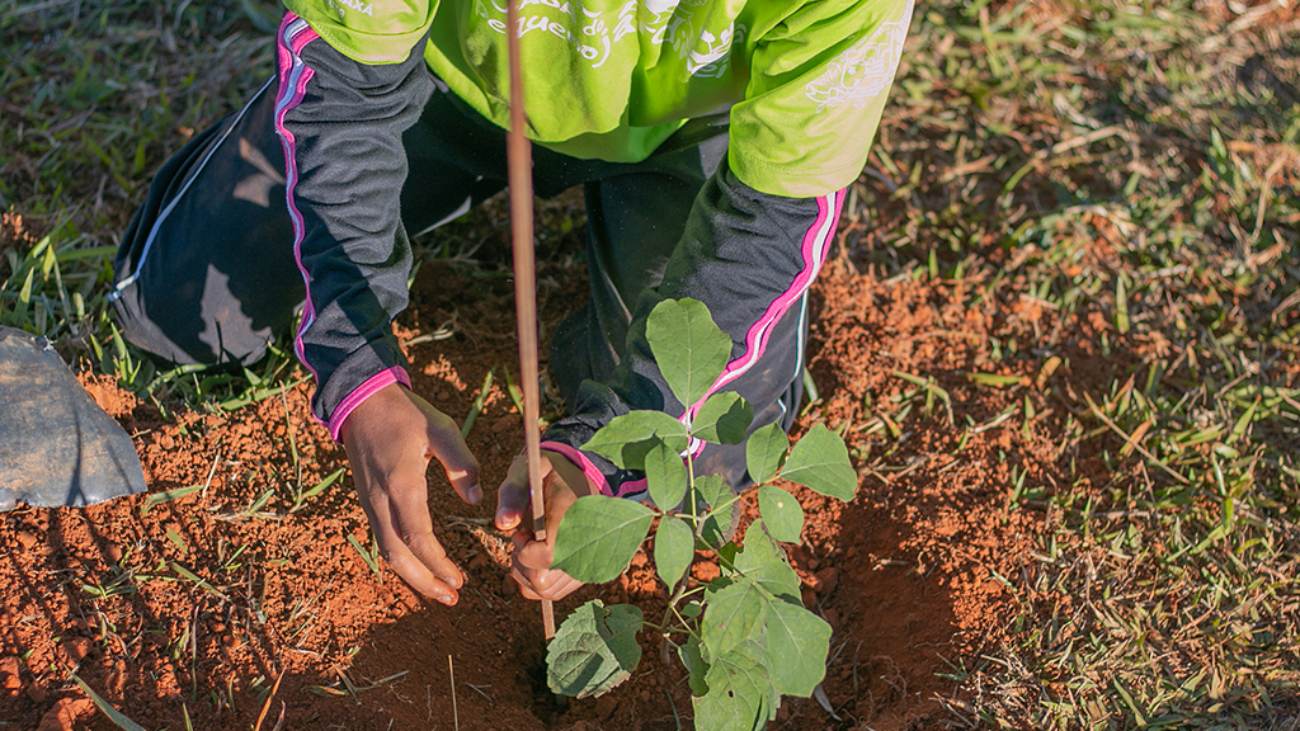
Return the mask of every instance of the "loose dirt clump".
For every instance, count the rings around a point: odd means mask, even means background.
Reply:
[[[476,507],[462,503],[436,468],[428,473],[435,530],[469,577],[458,606],[445,609],[422,601],[376,559],[369,529],[347,477],[297,506],[294,497],[346,466],[345,454],[310,417],[306,382],[231,413],[183,411],[170,420],[103,377],[83,376],[83,383],[134,437],[152,493],[80,510],[19,509],[0,517],[0,715],[21,727],[86,728],[85,695],[69,680],[72,672],[145,728],[224,729],[253,726],[265,711],[269,729],[283,711],[285,728],[583,729],[651,730],[689,727],[690,696],[680,667],[662,664],[658,638],[643,634],[643,663],[627,684],[601,698],[556,705],[545,685],[539,607],[519,596],[507,574],[508,542],[491,527],[492,497]],[[1055,439],[1066,407],[1041,395],[1045,379],[1103,378],[1119,366],[1086,352],[1088,314],[1062,322],[1073,364],[1047,374],[1001,368],[1025,389],[977,388],[965,375],[989,367],[990,340],[1056,328],[1052,313],[1017,304],[970,307],[970,290],[961,282],[882,282],[843,263],[824,273],[817,287],[810,364],[820,400],[807,408],[797,430],[821,420],[845,435],[862,480],[857,500],[842,505],[791,485],[808,513],[804,542],[790,548],[806,605],[826,618],[834,630],[823,701],[788,698],[773,729],[927,729],[947,717],[939,698],[954,691],[948,675],[1005,635],[1010,598],[1006,578],[1031,563],[1032,535],[1045,518],[1042,495],[1057,477]],[[491,487],[522,448],[519,417],[500,376],[515,363],[509,297],[455,282],[445,265],[422,269],[398,336],[418,343],[408,348],[414,389],[460,421],[467,415],[490,368],[498,374],[468,437]],[[642,554],[625,577],[609,585],[585,588],[556,607],[560,617],[590,598],[637,602],[653,617],[668,598]],[[553,286],[542,310],[551,326],[584,285],[574,275]],[[473,311],[474,333],[436,341],[416,336]],[[898,372],[929,380],[950,395],[950,408],[927,397]],[[1000,417],[1027,402],[1036,410],[1030,422]],[[711,564],[694,569],[706,581]]]

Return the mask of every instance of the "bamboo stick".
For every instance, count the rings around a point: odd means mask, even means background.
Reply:
[[[520,386],[523,392],[525,440],[535,540],[542,541],[547,538],[541,464],[539,422],[540,408],[534,249],[533,244],[533,200],[531,146],[525,134],[524,92],[520,57],[516,0],[507,0],[507,33],[510,86],[510,125],[507,142],[517,325],[520,357]],[[543,599],[542,608],[545,635],[548,640],[556,634],[552,601]]]

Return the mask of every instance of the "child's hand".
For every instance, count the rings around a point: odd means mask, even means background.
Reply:
[[[478,483],[479,465],[468,449],[454,421],[405,388],[395,384],[380,390],[362,403],[347,417],[341,432],[360,499],[384,559],[399,576],[420,593],[446,605],[455,605],[464,579],[462,572],[449,558],[433,532],[429,508],[426,470],[433,457],[441,463],[453,487],[466,502],[476,505],[482,498]]]
[[[543,483],[545,494],[547,537],[545,541],[536,541],[533,536],[526,456],[516,458],[499,492],[496,526],[503,531],[514,530],[513,538],[514,548],[511,574],[519,584],[524,598],[559,600],[584,585],[561,570],[551,570],[557,528],[565,512],[579,497],[598,492],[579,468],[558,453],[542,451]]]

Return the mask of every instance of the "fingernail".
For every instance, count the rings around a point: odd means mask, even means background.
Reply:
[[[482,499],[483,495],[481,489],[478,485],[473,485],[467,492],[467,499],[472,504],[478,504]]]

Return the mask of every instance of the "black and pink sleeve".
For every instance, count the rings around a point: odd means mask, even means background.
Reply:
[[[323,41],[306,21],[288,12],[277,34],[278,91],[274,120],[285,151],[286,205],[293,224],[293,252],[307,292],[301,322],[294,339],[294,351],[317,379],[312,411],[337,440],[342,423],[357,405],[384,386],[397,383],[409,386],[405,361],[391,329],[391,320],[408,305],[407,279],[412,259],[408,239],[400,221],[399,195],[408,170],[401,134],[415,123],[434,86],[418,45],[403,63],[367,65],[348,58]]]

